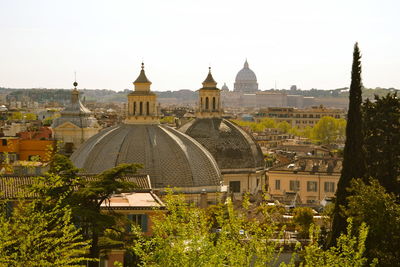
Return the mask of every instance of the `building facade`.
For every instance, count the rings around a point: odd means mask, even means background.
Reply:
[[[326,108],[322,106],[315,106],[310,108],[304,109],[300,109],[289,107],[273,107],[265,109],[260,109],[260,110],[257,116],[260,117],[266,117],[271,118],[279,122],[285,121],[289,123],[293,127],[304,128],[308,126],[313,127],[322,118],[328,116],[338,119],[346,119],[346,113],[344,109],[334,109]]]
[[[88,139],[99,132],[101,128],[96,119],[92,116],[92,112],[81,103],[79,96],[79,92],[76,87],[78,83],[74,82],[74,88],[71,93],[71,103],[61,112],[61,116],[55,119],[54,120],[51,126],[54,132],[54,138],[62,143],[60,146],[60,150],[66,154],[70,154],[78,148]]]
[[[318,205],[325,199],[333,198],[335,194],[340,175],[342,159],[338,158],[324,157],[303,157],[293,162],[283,166],[275,167],[269,170],[267,175],[268,175],[269,192],[272,198],[284,202],[288,195],[296,194],[296,202],[303,204],[313,204]]]

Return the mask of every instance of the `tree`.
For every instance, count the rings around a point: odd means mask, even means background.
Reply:
[[[365,155],[367,170],[367,177],[373,177],[379,180],[380,184],[388,191],[400,195],[400,107],[400,101],[396,93],[392,94],[389,94],[383,97],[375,96],[375,101],[366,100],[363,106],[363,112],[364,132],[365,138],[364,142],[366,155]]]
[[[284,121],[281,121],[283,122],[278,123],[276,127],[281,130],[285,133],[289,132],[290,128],[291,130],[291,126],[288,122]]]
[[[293,258],[290,264],[281,263],[280,267],[293,267],[297,266],[312,267],[348,266],[357,267],[367,266],[367,259],[364,255],[365,249],[365,243],[368,233],[368,228],[365,223],[361,224],[358,233],[354,230],[352,220],[348,218],[347,234],[341,234],[337,240],[337,246],[333,246],[326,250],[324,250],[318,245],[319,231],[318,227],[311,226],[310,232],[311,242],[300,252],[301,260],[299,266],[294,263],[296,254]],[[375,259],[368,265],[372,266],[376,266],[377,260]]]
[[[13,112],[11,116],[11,120],[22,120],[23,118],[23,116],[21,112]]]
[[[293,221],[299,228],[299,237],[304,238],[308,238],[310,227],[313,223],[313,211],[311,208],[307,207],[298,207],[293,210],[294,215],[293,217]]]
[[[266,127],[264,128],[276,128],[276,121],[270,118],[262,118],[260,122],[262,124]]]
[[[317,124],[313,127],[312,132],[312,138],[324,144],[328,144],[328,145],[338,141],[344,139],[345,133],[346,121],[343,119],[336,119],[332,117],[327,116],[320,119]]]
[[[341,213],[341,206],[346,206],[349,193],[346,189],[350,186],[351,180],[355,178],[363,178],[365,173],[365,167],[363,147],[362,115],[361,112],[362,92],[361,69],[361,55],[357,42],[354,47],[350,90],[349,93],[349,108],[347,117],[346,134],[346,140],[345,144],[341,174],[338,184],[336,195],[334,214],[333,220],[332,231],[328,245],[332,246],[336,243],[336,239],[346,230],[346,219],[345,215]]]
[[[225,205],[221,203],[207,210],[201,209],[187,204],[182,195],[174,195],[170,194],[166,196],[165,201],[168,213],[161,213],[153,217],[153,237],[149,238],[144,237],[140,231],[136,232],[138,240],[130,248],[141,260],[141,265],[162,266],[264,266],[268,262],[272,262],[277,256],[276,244],[271,240],[274,234],[274,228],[269,224],[264,224],[259,220],[247,218],[247,205],[243,205],[244,213],[234,209],[229,199]]]
[[[361,179],[352,180],[352,185],[350,189],[351,194],[348,198],[348,206],[344,211],[346,215],[353,218],[355,228],[359,229],[364,222],[369,228],[369,232],[366,241],[366,255],[370,262],[375,258],[379,258],[379,266],[396,266],[399,264],[400,254],[400,204],[398,203],[394,194],[386,192],[384,187],[379,184],[378,180],[372,178],[368,183],[364,183]]]
[[[84,241],[80,230],[75,227],[71,220],[71,210],[67,207],[61,207],[59,204],[46,211],[35,209],[43,199],[36,199],[31,202],[22,200],[10,211],[5,204],[0,207],[0,266],[79,266],[83,261],[92,259],[83,257],[89,248],[89,242]]]
[[[312,132],[313,138],[317,140],[323,144],[329,144],[327,145],[334,143],[338,138],[338,126],[335,118],[327,116],[322,118],[321,118],[318,122],[314,127]]]
[[[37,119],[37,115],[32,113],[27,113],[23,115],[23,119],[24,118],[27,120],[35,120]]]
[[[142,166],[135,164],[121,164],[100,174],[94,179],[86,180],[78,176],[78,170],[67,157],[60,155],[55,155],[53,160],[50,165],[49,174],[42,177],[37,178],[41,186],[34,186],[31,188],[32,192],[45,197],[47,201],[38,207],[44,211],[51,210],[56,203],[61,203],[60,206],[70,206],[72,211],[73,220],[80,228],[85,239],[90,241],[89,257],[98,259],[102,247],[110,247],[110,245],[120,246],[124,243],[108,238],[105,234],[107,230],[112,230],[119,231],[117,225],[119,220],[122,219],[120,215],[112,211],[105,213],[100,209],[102,205],[112,194],[129,191],[135,188],[135,184],[123,180],[121,177],[127,174],[135,173]],[[97,262],[90,262],[88,266],[97,266]]]

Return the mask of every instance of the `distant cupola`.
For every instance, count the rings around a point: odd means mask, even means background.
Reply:
[[[234,91],[237,92],[250,93],[254,93],[258,91],[258,87],[257,78],[254,72],[249,68],[249,64],[247,60],[246,58],[246,60],[243,67],[238,73],[236,76],[234,86]]]
[[[214,79],[211,73],[211,67],[209,67],[209,72],[206,78],[202,83],[203,87],[199,91],[199,97],[198,110],[196,115],[200,118],[204,118],[221,117],[222,113],[221,103],[220,98],[220,89],[217,88],[217,83]]]
[[[134,87],[134,91],[128,94],[128,104],[127,117],[125,121],[126,124],[152,124],[159,123],[157,111],[156,101],[156,94],[150,90],[151,82],[147,77],[144,70],[144,63],[142,63],[140,73],[136,80],[133,83]]]

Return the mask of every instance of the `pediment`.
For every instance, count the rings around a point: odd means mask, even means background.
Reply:
[[[55,128],[56,129],[81,129],[78,126],[70,122],[64,122],[64,123]]]

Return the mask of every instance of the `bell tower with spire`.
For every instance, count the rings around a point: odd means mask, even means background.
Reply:
[[[157,113],[156,98],[156,94],[150,90],[151,82],[145,75],[144,67],[144,63],[142,63],[140,73],[136,80],[133,83],[134,87],[134,91],[128,94],[128,102],[127,117],[125,121],[126,124],[155,124],[159,123],[159,118]]]
[[[217,82],[213,78],[211,71],[211,67],[209,67],[209,72],[206,78],[202,83],[203,87],[199,91],[199,96],[198,109],[196,115],[199,118],[210,118],[221,117],[222,114],[222,110],[220,96],[220,89],[217,88]]]

